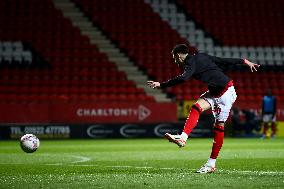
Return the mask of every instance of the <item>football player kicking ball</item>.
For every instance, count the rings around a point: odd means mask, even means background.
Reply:
[[[193,78],[201,81],[207,83],[208,87],[208,91],[201,95],[194,105],[193,105],[186,121],[181,135],[175,135],[167,133],[164,135],[169,141],[175,143],[180,147],[184,147],[189,136],[193,129],[197,124],[200,114],[205,111],[211,108],[215,119],[215,124],[213,130],[213,136],[214,138],[212,150],[210,157],[206,163],[196,172],[199,173],[211,173],[216,170],[215,166],[216,160],[223,143],[224,135],[224,125],[229,115],[231,108],[237,97],[232,80],[223,73],[223,68],[229,65],[244,64],[250,67],[251,72],[257,71],[257,69],[260,65],[251,62],[246,59],[225,58],[221,58],[198,52],[196,48],[183,44],[179,44],[174,47],[172,53],[175,63],[183,68],[183,73],[165,82],[147,81],[148,85],[153,88],[164,88],[174,86],[182,83],[191,78]]]

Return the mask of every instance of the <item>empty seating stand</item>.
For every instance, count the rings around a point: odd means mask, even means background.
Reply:
[[[282,13],[284,4],[283,0],[272,0],[268,2],[265,0],[253,1],[255,0],[244,0],[232,1],[220,0],[216,1],[206,0],[201,1],[197,0],[177,0],[177,4],[181,5],[187,13],[195,19],[195,21],[202,25],[206,31],[210,33],[219,41],[225,45],[234,46],[273,46],[277,47],[284,46],[284,40],[283,36],[284,30],[283,22],[284,16]]]
[[[91,44],[88,37],[81,35],[79,29],[73,26],[70,20],[63,17],[62,12],[54,8],[53,0],[15,0],[13,1],[5,0],[0,2],[0,31],[2,52],[9,52],[10,56],[1,53],[2,60],[10,59],[18,61],[20,59],[29,61],[33,58],[28,55],[25,50],[21,50],[21,41],[32,45],[35,49],[50,66],[42,68],[17,68],[4,67],[0,68],[0,101],[7,103],[23,103],[68,102],[128,101],[142,100],[153,102],[154,98],[146,95],[145,91],[136,87],[132,81],[127,80],[125,73],[118,71],[116,65],[108,60],[105,54],[99,52],[96,46]],[[21,56],[16,54],[21,51]]]

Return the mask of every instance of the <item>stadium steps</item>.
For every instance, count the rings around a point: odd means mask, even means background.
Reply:
[[[99,29],[92,25],[92,24],[80,11],[73,3],[68,0],[54,0],[55,7],[62,11],[64,16],[70,19],[74,26],[77,26],[81,31],[81,33],[89,37],[91,42],[91,44],[95,44],[99,49],[99,50],[107,55],[109,60],[115,63],[120,71],[126,72],[128,79],[134,81],[139,88],[143,88],[147,95],[153,96],[157,102],[170,102],[172,99],[167,98],[166,94],[163,93],[162,90],[154,90],[149,88],[146,84],[148,78],[130,61],[128,57],[124,54],[102,34]]]
[[[193,21],[189,21],[186,19],[186,15],[183,13],[178,12],[178,9],[175,4],[171,3],[167,0],[145,0],[145,3],[147,3],[152,7],[153,11],[159,14],[162,19],[163,20],[169,23],[170,26],[177,31],[183,37],[187,38],[190,43],[198,47],[199,50],[204,51],[206,46],[209,46],[213,48],[213,40],[205,36],[205,32],[200,29],[198,29]]]

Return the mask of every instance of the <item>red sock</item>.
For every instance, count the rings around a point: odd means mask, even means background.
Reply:
[[[222,148],[224,137],[224,126],[215,125],[213,129],[213,131],[214,139],[211,153],[210,158],[215,159],[216,159],[218,155],[221,148]]]
[[[197,124],[199,117],[202,112],[202,109],[198,103],[197,103],[193,105],[188,117],[185,123],[185,125],[183,131],[185,133],[188,135],[192,132],[193,129]]]
[[[274,136],[276,133],[276,126],[275,122],[272,122],[271,126],[271,130],[272,130],[271,136]]]
[[[264,135],[266,136],[268,129],[268,123],[264,123],[263,134]]]

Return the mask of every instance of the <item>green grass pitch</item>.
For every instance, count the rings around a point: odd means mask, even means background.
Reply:
[[[24,153],[20,148],[18,141],[0,141],[0,188],[120,188],[191,188],[279,188],[284,188],[284,138],[277,138],[273,140],[249,139],[234,139],[226,138],[225,142],[217,163],[217,172],[212,174],[200,174],[194,173],[207,159],[211,151],[212,139],[191,139],[186,147],[181,149],[163,139],[125,139],[103,140],[60,140],[54,141],[42,140],[40,148],[37,152],[30,154]]]

